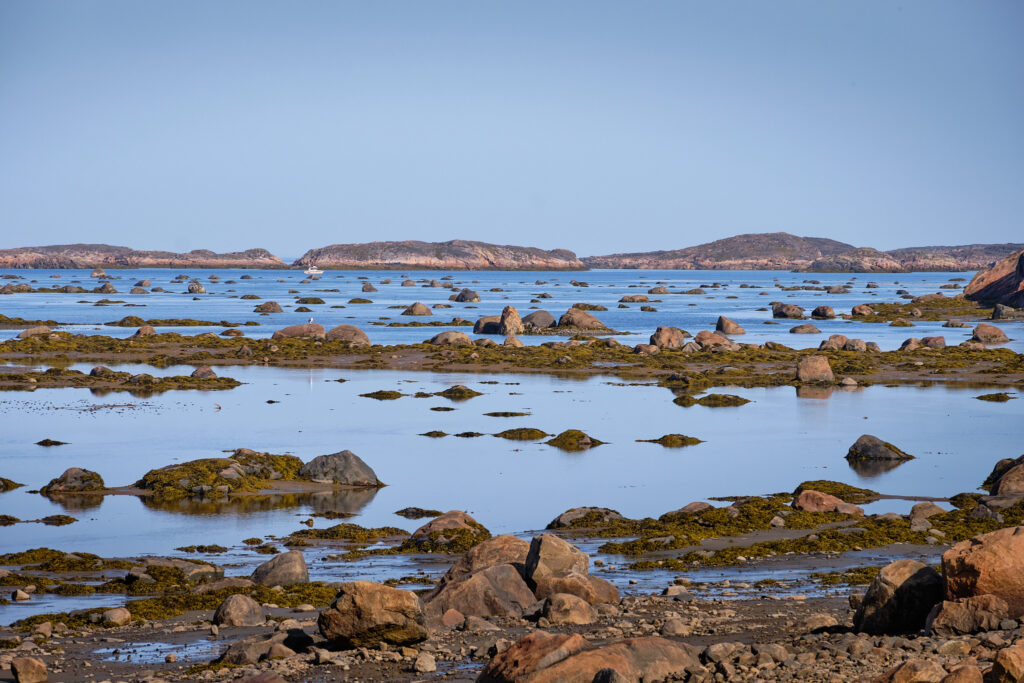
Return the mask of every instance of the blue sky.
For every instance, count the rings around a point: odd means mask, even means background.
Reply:
[[[677,248],[745,232],[785,231],[881,248],[929,244],[1024,241],[1024,3],[1010,1],[808,2],[628,2],[266,1],[6,0],[0,4],[0,247],[102,241],[144,248],[236,250],[260,245],[286,257],[329,243],[395,239],[467,239],[572,249],[581,255]]]

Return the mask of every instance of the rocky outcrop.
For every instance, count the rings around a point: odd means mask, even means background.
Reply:
[[[355,244],[337,244],[308,251],[292,265],[299,266],[315,265],[339,269],[413,269],[436,270],[584,270],[588,267],[577,258],[573,252],[563,249],[547,250],[531,247],[497,245],[474,241],[453,240],[436,243],[409,241],[377,242]]]
[[[326,339],[329,341],[338,341],[347,342],[351,347],[368,346],[372,345],[367,334],[356,326],[345,324],[341,324],[326,332]]]
[[[558,324],[560,327],[564,327],[582,329],[607,329],[604,323],[590,313],[574,307],[570,307],[559,319]]]
[[[99,491],[106,488],[102,478],[98,473],[77,467],[73,467],[68,469],[58,477],[52,480],[40,489],[40,493],[49,496],[67,493],[86,493],[92,491]]]
[[[414,593],[366,581],[358,581],[343,584],[329,608],[319,614],[318,625],[321,634],[332,646],[344,649],[363,647],[377,648],[382,642],[390,645],[405,646],[421,642],[428,637],[422,605],[418,596]]]
[[[322,325],[315,323],[309,323],[290,326],[275,331],[272,336],[273,339],[302,338],[316,338],[323,339],[326,335],[325,329]]]
[[[96,268],[100,266],[118,268],[286,268],[285,263],[265,249],[251,249],[240,252],[217,253],[207,250],[196,250],[186,253],[135,250],[127,247],[98,244],[70,244],[20,248],[0,250],[0,268]]]
[[[432,551],[451,551],[466,550],[490,538],[490,533],[486,528],[469,515],[462,511],[452,510],[437,517],[415,530],[408,541],[409,544],[423,550]]]
[[[1006,602],[1011,618],[1017,619],[1024,616],[1024,582],[1020,581],[1024,573],[1024,526],[1001,529],[958,543],[943,554],[942,564],[947,600],[954,600],[984,595],[994,595]]]
[[[1017,308],[1024,307],[1024,249],[1020,249],[1020,245],[1015,245],[1019,250],[1007,255],[976,274],[964,289],[965,298],[987,304],[1002,304]]]
[[[906,453],[894,445],[875,436],[865,434],[858,438],[848,451],[846,459],[850,461],[876,460],[897,461],[913,460],[913,456]]]
[[[661,349],[674,349],[682,347],[685,343],[685,339],[690,335],[685,331],[675,327],[665,326],[659,326],[656,330],[650,337],[650,344]]]
[[[344,450],[336,453],[318,456],[301,467],[299,471],[299,476],[313,481],[356,487],[380,487],[384,485],[377,477],[373,469],[363,461],[360,457],[348,450]]]
[[[724,316],[720,316],[717,321],[716,326],[716,332],[726,335],[742,335],[746,333],[744,328],[734,321]]]

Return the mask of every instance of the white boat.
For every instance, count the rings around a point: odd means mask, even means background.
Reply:
[[[304,271],[304,274],[309,275],[322,275],[324,271],[318,268],[314,265],[312,265]]]

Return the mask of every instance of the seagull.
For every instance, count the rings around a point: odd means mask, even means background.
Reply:
[[[313,317],[310,317],[308,321],[308,324],[312,324],[314,319]]]

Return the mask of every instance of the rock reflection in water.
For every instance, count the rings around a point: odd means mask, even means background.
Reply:
[[[878,459],[868,460],[855,460],[848,460],[850,468],[860,476],[866,478],[871,478],[879,476],[894,469],[907,461],[905,460],[882,460]]]
[[[321,491],[304,493],[241,495],[217,498],[204,498],[200,497],[172,500],[161,500],[142,495],[140,499],[147,508],[175,513],[200,515],[217,514],[244,514],[303,506],[307,506],[317,513],[338,513],[346,515],[354,515],[371,502],[379,490],[375,488]]]
[[[104,494],[88,494],[86,493],[74,494],[63,493],[59,494],[56,493],[45,496],[48,500],[59,505],[67,512],[77,512],[99,508],[102,504],[104,499]]]
[[[836,388],[830,385],[803,385],[796,387],[796,395],[798,398],[813,399],[829,399]]]

